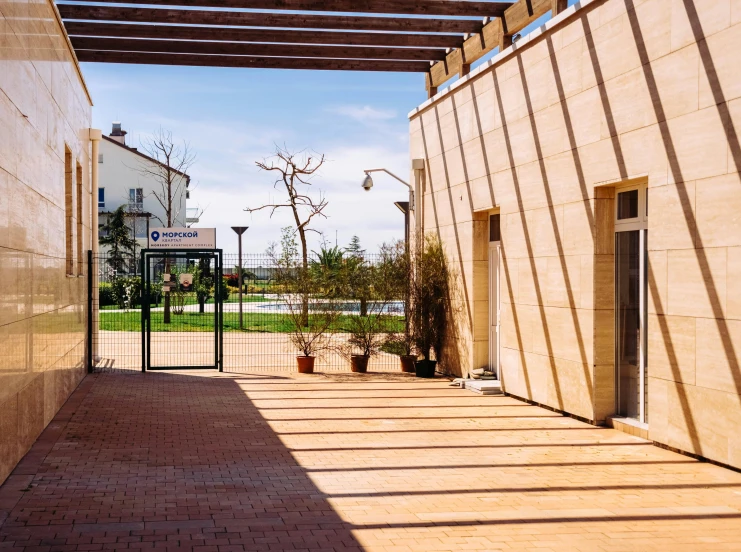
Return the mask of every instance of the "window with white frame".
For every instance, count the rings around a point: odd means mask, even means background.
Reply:
[[[143,188],[133,188],[129,190],[129,211],[139,211],[143,210]]]
[[[647,313],[647,269],[648,265],[647,198],[647,185],[643,182],[616,187],[615,192],[615,318],[616,414],[648,424],[648,384]]]

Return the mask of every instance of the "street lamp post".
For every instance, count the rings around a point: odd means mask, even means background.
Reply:
[[[398,201],[394,203],[400,211],[404,214],[405,242],[405,248],[407,255],[409,252],[409,233],[410,229],[409,225],[410,203],[408,202]]]
[[[238,235],[238,269],[239,301],[239,329],[243,330],[243,307],[242,303],[243,287],[242,251],[242,234],[250,227],[240,227],[231,227],[234,232]]]
[[[385,168],[368,169],[364,171],[366,175],[363,181],[362,186],[365,191],[370,191],[373,185],[373,180],[370,173],[375,172],[384,172],[391,176],[406,186],[409,191],[409,202],[395,202],[395,205],[404,213],[405,221],[405,253],[408,260],[409,254],[410,231],[409,218],[410,211],[415,213],[415,225],[418,233],[421,227],[421,218],[416,207],[416,203],[417,197],[420,193],[420,176],[419,172],[424,169],[424,160],[420,159],[414,159],[412,165],[415,172],[415,186],[413,186]],[[409,336],[410,328],[409,312],[410,304],[410,297],[408,289],[404,298],[405,328],[405,334]]]
[[[409,213],[413,211],[415,219],[415,230],[418,234],[421,230],[422,217],[421,219],[421,209],[417,210],[417,202],[422,193],[422,172],[424,171],[425,163],[424,159],[412,159],[412,167],[415,177],[415,183],[412,185],[385,168],[378,168],[368,169],[364,171],[366,175],[362,183],[362,188],[366,191],[370,191],[373,186],[373,180],[370,173],[377,172],[384,172],[405,185],[409,191],[409,200],[405,210],[397,202],[397,207],[405,213],[405,239],[408,245],[410,231],[408,221]]]

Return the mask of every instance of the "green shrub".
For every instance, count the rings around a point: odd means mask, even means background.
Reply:
[[[229,286],[227,281],[227,277],[222,277],[222,283],[220,293],[221,297],[219,298],[222,302],[226,302],[229,298],[230,292]]]
[[[391,337],[380,346],[380,350],[389,354],[400,356],[409,354],[408,348],[403,339],[399,337]]]
[[[112,288],[115,304],[121,309],[132,308],[139,305],[141,301],[141,293],[142,285],[141,278],[137,277],[117,277],[112,283]]]
[[[99,306],[101,307],[115,305],[116,302],[111,283],[105,282],[99,282]]]

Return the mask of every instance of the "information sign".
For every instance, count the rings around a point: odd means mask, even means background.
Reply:
[[[151,249],[215,249],[216,245],[215,234],[215,228],[153,228],[149,230],[148,241],[148,247]]]

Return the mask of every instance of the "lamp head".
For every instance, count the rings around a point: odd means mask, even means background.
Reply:
[[[365,191],[370,191],[373,185],[373,181],[370,175],[371,174],[366,173],[366,175],[363,181],[362,186]]]

